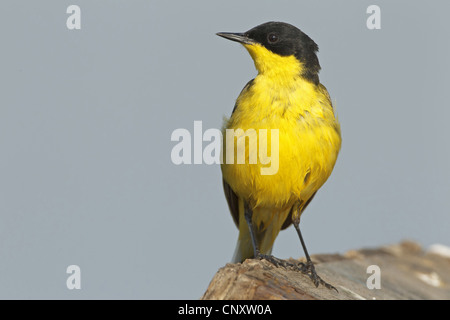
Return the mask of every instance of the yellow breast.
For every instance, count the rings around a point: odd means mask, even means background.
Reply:
[[[291,206],[297,200],[307,200],[323,185],[331,173],[337,158],[341,143],[339,123],[335,117],[327,91],[321,84],[317,86],[297,76],[292,82],[263,74],[259,74],[237,99],[237,106],[230,119],[224,123],[223,160],[222,169],[223,177],[238,196],[248,202],[252,208],[261,207],[282,210]],[[247,140],[245,147],[245,163],[237,164],[237,148],[231,163],[227,159],[226,146],[231,142],[236,146],[241,139]],[[268,156],[270,155],[272,163],[265,163],[259,156],[254,164],[252,152],[259,152],[262,142],[267,143]],[[244,134],[253,130],[257,133],[258,151],[249,147],[249,137]],[[273,174],[262,174],[260,169],[272,166],[278,157],[278,170]],[[226,129],[242,130],[241,134],[227,139]],[[259,140],[261,129],[266,129],[268,134],[267,141]],[[278,141],[271,140],[273,133],[272,129],[278,131]],[[277,150],[279,155],[273,154]]]

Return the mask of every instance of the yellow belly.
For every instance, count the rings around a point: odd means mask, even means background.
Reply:
[[[241,129],[245,131],[253,128],[259,135],[260,129],[277,129],[279,134],[278,151],[279,166],[277,173],[270,175],[261,174],[261,168],[268,168],[271,164],[262,164],[259,158],[257,163],[249,163],[249,146],[246,142],[246,150],[245,163],[239,165],[235,154],[234,163],[222,163],[223,178],[240,198],[249,203],[251,208],[272,208],[276,211],[286,210],[299,200],[307,201],[325,182],[332,172],[341,144],[339,125],[335,118],[331,104],[325,94],[313,88],[306,88],[312,92],[305,92],[305,85],[296,91],[291,91],[284,97],[278,92],[277,100],[266,90],[260,87],[266,83],[259,84],[255,78],[256,83],[248,90],[243,92],[237,101],[239,105],[228,122],[224,126],[224,141],[223,145],[224,159],[226,159],[226,148],[227,142],[225,129]],[[274,149],[269,138],[267,139],[269,154]]]
[[[281,121],[273,129],[279,129],[279,161],[278,172],[272,175],[261,175],[261,168],[268,167],[259,161],[255,164],[249,164],[248,146],[246,146],[245,164],[222,164],[223,176],[237,195],[249,202],[253,208],[258,206],[282,209],[293,204],[297,200],[306,200],[323,185],[330,175],[335,163],[340,143],[340,138],[333,128],[321,127],[322,126],[312,128],[297,126],[292,127]],[[268,150],[273,149],[268,138]],[[260,129],[255,129],[257,133]]]

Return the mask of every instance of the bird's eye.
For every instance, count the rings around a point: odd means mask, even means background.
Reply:
[[[275,33],[270,33],[267,38],[269,43],[272,44],[276,43],[279,40],[278,35],[274,34]]]

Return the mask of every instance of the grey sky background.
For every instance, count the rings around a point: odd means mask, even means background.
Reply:
[[[343,146],[333,174],[303,215],[301,226],[310,253],[343,253],[350,249],[381,246],[412,238],[426,248],[435,242],[450,245],[450,150],[449,146],[450,54],[448,15],[450,5],[448,1],[264,1],[1,1],[0,37],[2,41],[0,57],[0,298],[43,299],[197,299],[202,295],[216,271],[231,259],[238,234],[228,210],[222,189],[219,165],[173,165],[169,155],[175,143],[170,140],[172,130],[183,127],[193,132],[193,121],[202,120],[204,129],[221,127],[224,116],[229,116],[239,91],[256,73],[250,56],[240,45],[215,36],[218,31],[241,32],[267,21],[285,21],[300,28],[319,44],[322,82],[328,89],[337,109],[343,133]],[[277,238],[273,254],[283,258],[304,256],[295,231],[290,227]],[[66,9],[72,3],[81,7],[81,30],[71,31],[66,28]],[[381,7],[381,30],[368,30],[366,8],[373,3]],[[71,263],[81,267],[81,290],[68,290],[66,269]]]

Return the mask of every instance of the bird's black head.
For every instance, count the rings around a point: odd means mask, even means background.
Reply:
[[[320,70],[320,65],[316,54],[318,50],[318,46],[310,37],[294,26],[281,22],[268,22],[257,26],[244,33],[218,33],[218,35],[228,39],[242,43],[250,52],[256,63],[255,57],[249,49],[252,45],[260,45],[278,55],[284,57],[293,56],[302,63],[302,76],[313,83],[318,84],[319,82],[318,74]]]

